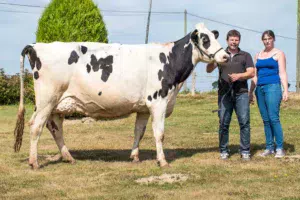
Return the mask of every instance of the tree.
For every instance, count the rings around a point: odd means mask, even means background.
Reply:
[[[45,9],[39,21],[36,37],[37,42],[51,42],[55,41],[70,42],[82,42],[86,41],[95,42],[108,42],[107,35],[107,31],[98,7],[94,4],[92,0],[52,0],[49,4]]]

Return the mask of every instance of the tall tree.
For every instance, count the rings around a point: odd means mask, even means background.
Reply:
[[[55,41],[72,42],[82,42],[86,41],[97,42],[108,42],[107,35],[107,31],[101,15],[100,11],[97,7],[92,0],[52,0],[49,4],[45,9],[39,21],[38,28],[36,34],[36,42],[51,42]]]

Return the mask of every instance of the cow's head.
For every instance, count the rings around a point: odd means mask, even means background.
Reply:
[[[226,61],[229,57],[230,56],[226,53],[217,40],[217,39],[219,35],[218,31],[215,30],[211,31],[207,29],[203,23],[201,23],[196,25],[196,29],[191,33],[191,38],[192,42],[194,45],[194,53],[197,59],[201,61],[208,62],[216,61],[218,63],[222,63]]]

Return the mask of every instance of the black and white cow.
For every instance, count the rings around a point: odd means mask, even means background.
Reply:
[[[42,130],[45,125],[50,131],[64,159],[75,162],[64,142],[62,127],[64,115],[79,112],[94,118],[109,118],[123,116],[132,113],[137,113],[135,128],[135,137],[131,157],[135,161],[139,161],[139,143],[143,136],[149,116],[152,115],[152,124],[157,150],[157,159],[160,166],[168,166],[163,152],[164,124],[165,118],[171,114],[175,104],[176,96],[182,85],[199,61],[210,62],[215,61],[221,63],[227,60],[228,56],[217,41],[218,31],[210,31],[202,24],[197,24],[195,30],[176,42],[161,44],[131,45],[78,42],[65,43],[57,42],[47,44],[39,43],[28,45],[23,49],[21,57],[21,93],[20,104],[15,132],[16,138],[15,151],[19,151],[21,146],[24,124],[24,114],[25,110],[23,102],[24,90],[22,75],[24,71],[24,56],[28,56],[33,72],[35,96],[36,100],[36,109],[30,120],[30,151],[29,164],[34,168],[38,168],[37,155],[37,146]]]

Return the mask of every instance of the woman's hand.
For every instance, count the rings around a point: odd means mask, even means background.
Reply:
[[[282,98],[282,100],[286,102],[288,99],[288,91],[283,91]]]

